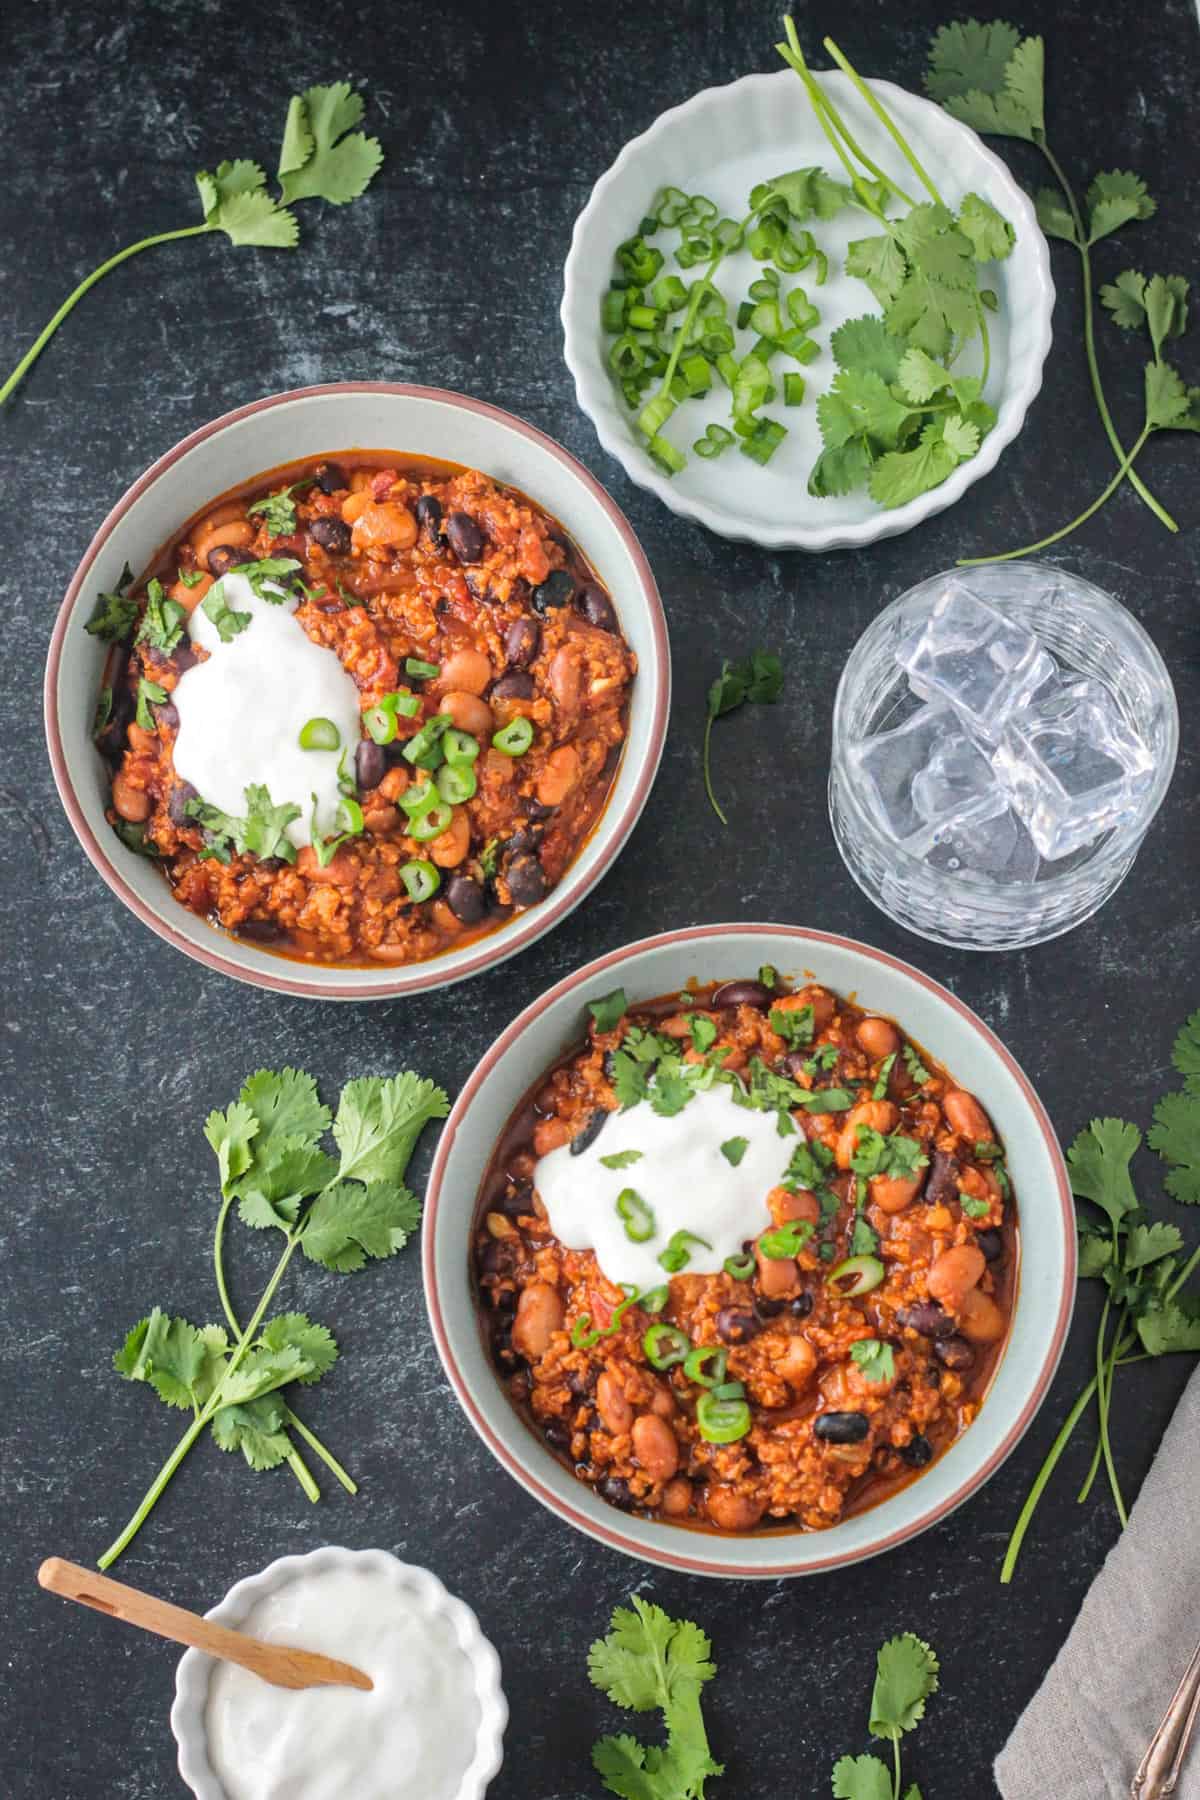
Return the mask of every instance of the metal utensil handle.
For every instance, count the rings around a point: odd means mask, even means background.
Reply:
[[[1197,1719],[1200,1714],[1200,1645],[1198,1645],[1131,1785],[1132,1800],[1165,1800],[1174,1793]]]

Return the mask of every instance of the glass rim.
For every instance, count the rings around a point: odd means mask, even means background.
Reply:
[[[1097,872],[1126,861],[1139,847],[1166,797],[1177,764],[1180,730],[1177,694],[1164,658],[1145,627],[1125,605],[1087,578],[1035,559],[1019,559],[1019,566],[1066,576],[1090,592],[1119,634],[1129,636],[1152,678],[1159,683],[1164,703],[1166,735],[1165,753],[1140,801],[1136,818],[1110,832],[1109,839],[1088,860],[1056,875],[1048,874],[1028,883],[1005,886],[972,871],[955,872],[949,878],[886,832],[861,800],[844,764],[848,735],[844,726],[850,703],[850,679],[865,659],[866,650],[917,589],[963,572],[956,567],[934,574],[906,589],[875,616],[853,646],[842,671],[835,696],[831,730],[830,789],[836,784],[838,803],[881,851],[896,859],[901,869],[921,872],[933,888],[953,887],[955,891],[990,898],[1012,894],[1022,887],[1037,895],[1089,884]],[[1052,867],[1051,859],[1040,858],[1042,869]]]

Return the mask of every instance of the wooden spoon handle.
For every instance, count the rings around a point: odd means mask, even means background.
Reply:
[[[298,1690],[318,1685],[349,1685],[369,1692],[374,1685],[368,1675],[351,1665],[307,1650],[267,1643],[221,1625],[99,1573],[56,1557],[45,1560],[38,1571],[38,1581],[45,1589],[150,1632],[239,1665],[277,1686]]]

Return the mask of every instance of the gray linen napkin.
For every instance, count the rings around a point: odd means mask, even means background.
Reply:
[[[1130,1783],[1200,1638],[1200,1535],[1197,1531],[1197,1479],[1200,1454],[1200,1372],[1196,1372],[1184,1393],[1124,1531],[1090,1590],[1065,1645],[997,1760],[994,1773],[1005,1800],[1129,1800]],[[1200,1741],[1193,1741],[1174,1800],[1200,1800]]]

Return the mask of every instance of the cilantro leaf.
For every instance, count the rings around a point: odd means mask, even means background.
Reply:
[[[706,717],[702,753],[702,769],[705,787],[711,806],[723,825],[729,822],[716,800],[711,781],[711,734],[714,721],[748,702],[772,704],[778,700],[784,681],[782,662],[778,654],[759,650],[743,661],[734,664],[724,659],[718,676],[709,687],[706,703]]]
[[[639,1712],[662,1711],[668,1739],[666,1749],[646,1748],[628,1735],[603,1739],[594,1747],[593,1762],[609,1791],[631,1800],[699,1800],[707,1777],[724,1772],[711,1756],[700,1703],[703,1685],[715,1674],[708,1637],[692,1622],[671,1619],[662,1609],[633,1595],[632,1609],[615,1608],[608,1636],[592,1644],[588,1663],[590,1679],[617,1705]]]
[[[251,613],[231,608],[228,603],[223,581],[217,581],[201,601],[201,608],[216,628],[222,642],[228,643],[251,623]]]
[[[905,1633],[886,1642],[878,1652],[876,1681],[871,1703],[870,1730],[877,1737],[893,1740],[914,1729],[924,1715],[926,1700],[937,1690],[939,1669],[937,1657],[928,1644],[911,1633]]]
[[[850,1352],[851,1358],[861,1371],[866,1381],[876,1385],[892,1381],[895,1375],[894,1354],[892,1345],[873,1339],[861,1339],[852,1344]]]
[[[810,472],[807,485],[808,491],[813,497],[820,498],[847,494],[862,486],[870,473],[872,458],[871,448],[860,440],[835,447],[826,446]]]
[[[1037,190],[1035,197],[1035,209],[1038,222],[1045,235],[1064,240],[1080,248],[1079,241],[1073,217],[1061,191],[1056,188],[1044,187]]]
[[[142,676],[138,683],[135,717],[136,723],[144,730],[152,732],[155,728],[155,718],[149,709],[151,704],[163,704],[168,698],[167,690],[159,684]]]
[[[219,1447],[226,1452],[241,1451],[249,1467],[257,1471],[270,1470],[287,1461],[291,1453],[291,1444],[284,1428],[287,1422],[286,1408],[277,1395],[273,1394],[244,1403],[228,1406],[217,1413],[211,1421],[212,1435]]]
[[[204,1134],[218,1159],[222,1194],[229,1195],[236,1182],[249,1168],[253,1157],[250,1143],[260,1128],[260,1123],[250,1106],[240,1100],[231,1104],[225,1112],[212,1111],[205,1122]]]
[[[812,1042],[815,1026],[815,1017],[813,1005],[809,1004],[799,1008],[771,1008],[769,1015],[770,1028],[791,1048],[806,1046]]]
[[[1127,1272],[1143,1268],[1179,1252],[1183,1246],[1182,1235],[1176,1226],[1167,1223],[1157,1222],[1149,1225],[1137,1224],[1130,1230],[1124,1250],[1123,1265]]]
[[[991,95],[1002,91],[1009,62],[1020,41],[1020,35],[1016,28],[1002,20],[985,22],[969,20],[942,26],[935,36],[930,54],[930,65],[924,77],[924,86],[930,97],[939,102],[976,90]]]
[[[183,1318],[172,1318],[156,1307],[127,1336],[120,1350],[114,1354],[113,1366],[125,1379],[148,1383],[164,1403],[175,1408],[198,1410],[208,1399],[224,1366],[225,1333],[217,1326],[200,1331]]]
[[[970,242],[975,260],[981,262],[1008,258],[1015,242],[1015,232],[1011,224],[991,204],[975,193],[969,192],[961,203],[958,216],[958,229]]]
[[[126,563],[114,592],[99,592],[93,611],[84,626],[85,632],[109,643],[127,641],[137,619],[138,604],[135,598],[124,591],[133,581],[132,569]]]
[[[905,1044],[902,1053],[905,1064],[915,1085],[920,1087],[929,1083],[933,1078],[929,1070],[924,1067],[917,1052],[911,1044]]]
[[[312,1373],[312,1366],[296,1345],[290,1343],[275,1351],[258,1344],[246,1354],[237,1368],[231,1368],[223,1382],[219,1398],[222,1405],[244,1405],[301,1377]]]
[[[926,91],[953,116],[983,134],[1007,135],[1039,143],[1044,136],[1044,46],[1041,37],[1021,38],[1012,26],[1000,20],[986,24],[968,20],[941,27],[933,41],[925,81]]]
[[[298,524],[295,503],[291,496],[300,488],[310,484],[305,481],[264,497],[247,507],[247,515],[257,514],[262,516],[272,537],[279,537],[294,533]]]
[[[731,1166],[737,1168],[740,1164],[749,1146],[749,1140],[741,1136],[734,1136],[721,1144],[719,1148],[722,1155]]]
[[[704,1054],[711,1048],[717,1037],[717,1026],[715,1021],[708,1017],[700,1014],[690,1014],[688,1018],[689,1030],[693,1046],[699,1054]]]
[[[1172,1059],[1175,1067],[1184,1078],[1188,1092],[1200,1094],[1200,1009],[1190,1015],[1174,1041]]]
[[[623,1111],[645,1099],[648,1093],[648,1078],[646,1070],[626,1050],[613,1053],[611,1061],[611,1081],[615,1097]]]
[[[611,1170],[618,1171],[632,1166],[638,1161],[642,1159],[644,1153],[636,1149],[629,1149],[599,1157],[600,1164]]]
[[[588,1004],[588,1009],[592,1016],[594,1030],[598,1034],[605,1034],[614,1030],[628,1009],[628,1001],[623,988],[618,988],[600,999]]]
[[[800,224],[814,217],[827,222],[847,206],[856,204],[856,195],[851,187],[828,176],[822,168],[814,166],[798,169],[759,184],[751,191],[750,204],[755,213],[763,213],[778,209],[772,202],[780,202],[789,217]]]
[[[1151,1356],[1200,1352],[1200,1312],[1193,1301],[1186,1303],[1170,1302],[1152,1307],[1140,1314],[1136,1322],[1137,1332],[1144,1348]]]
[[[428,1122],[446,1117],[450,1103],[444,1089],[407,1071],[392,1078],[366,1077],[345,1084],[332,1130],[341,1153],[340,1177],[366,1182],[401,1182],[420,1133]]]
[[[280,1314],[269,1320],[260,1333],[260,1341],[266,1351],[275,1354],[286,1349],[294,1349],[308,1366],[307,1371],[296,1378],[306,1385],[314,1384],[333,1366],[339,1354],[336,1342],[326,1327],[314,1323],[303,1313]]]
[[[1167,1191],[1180,1203],[1200,1206],[1200,1093],[1192,1083],[1187,1090],[1165,1096],[1156,1104],[1153,1124],[1147,1139],[1149,1146],[1157,1152],[1170,1167],[1164,1181]]]
[[[903,340],[895,338],[877,315],[864,315],[846,321],[833,332],[830,347],[839,367],[873,373],[889,385],[899,378],[904,347]]]
[[[944,438],[940,422],[925,426],[916,448],[906,451],[890,450],[873,466],[869,481],[869,492],[879,505],[889,509],[903,505],[941,484],[961,461],[957,448]]]
[[[319,1099],[315,1080],[306,1073],[287,1066],[279,1071],[260,1069],[250,1076],[243,1085],[239,1100],[254,1115],[258,1128],[254,1149],[256,1156],[282,1138],[293,1142],[298,1139],[315,1146],[331,1123],[331,1112]]]
[[[283,201],[288,204],[304,198],[318,197],[338,206],[361,195],[379,170],[384,155],[378,140],[350,129],[362,120],[364,100],[345,81],[311,87],[290,101],[278,172]]]
[[[1156,211],[1156,203],[1149,194],[1142,179],[1132,172],[1116,170],[1096,174],[1087,192],[1088,222],[1088,244],[1093,244],[1131,221],[1148,219]]]
[[[864,281],[880,305],[886,308],[896,299],[905,278],[906,262],[900,245],[892,235],[850,241],[845,261],[845,272]]]
[[[366,1186],[346,1180],[326,1189],[311,1206],[303,1226],[300,1245],[306,1257],[337,1273],[354,1272],[363,1267],[367,1258],[382,1259],[391,1256],[402,1247],[419,1222],[421,1208],[419,1199],[396,1181],[375,1178]]]
[[[195,177],[206,224],[210,230],[223,230],[235,246],[291,248],[297,244],[298,226],[294,215],[278,205],[265,189],[266,176],[260,166],[247,160],[221,162],[213,173],[202,171]]]
[[[976,1220],[987,1216],[990,1211],[990,1205],[988,1201],[978,1199],[966,1194],[960,1194],[960,1204],[962,1212],[968,1217]]]
[[[835,1764],[832,1775],[832,1792],[835,1800],[892,1800],[893,1788],[891,1776],[883,1763],[874,1755],[862,1755],[857,1757],[844,1756]]]
[[[337,1173],[337,1162],[302,1137],[276,1137],[265,1151],[256,1146],[253,1166],[236,1184],[239,1197],[239,1217],[249,1226],[260,1229],[273,1226],[287,1231],[296,1223],[304,1200],[331,1184]]]
[[[1111,1239],[1091,1230],[1081,1228],[1079,1234],[1079,1250],[1078,1273],[1080,1279],[1091,1279],[1103,1275],[1106,1270],[1112,1266],[1114,1249]]]
[[[1119,1118],[1093,1118],[1089,1127],[1079,1133],[1066,1153],[1072,1190],[1097,1205],[1114,1225],[1119,1225],[1126,1215],[1138,1207],[1128,1166],[1142,1141],[1142,1135],[1136,1126]]]
[[[251,783],[244,791],[247,808],[245,818],[234,817],[198,798],[187,801],[185,810],[217,842],[227,841],[240,853],[250,853],[263,857],[279,857],[289,862],[296,861],[296,847],[287,835],[287,826],[301,816],[301,809],[293,804],[274,805],[266,786]]]

